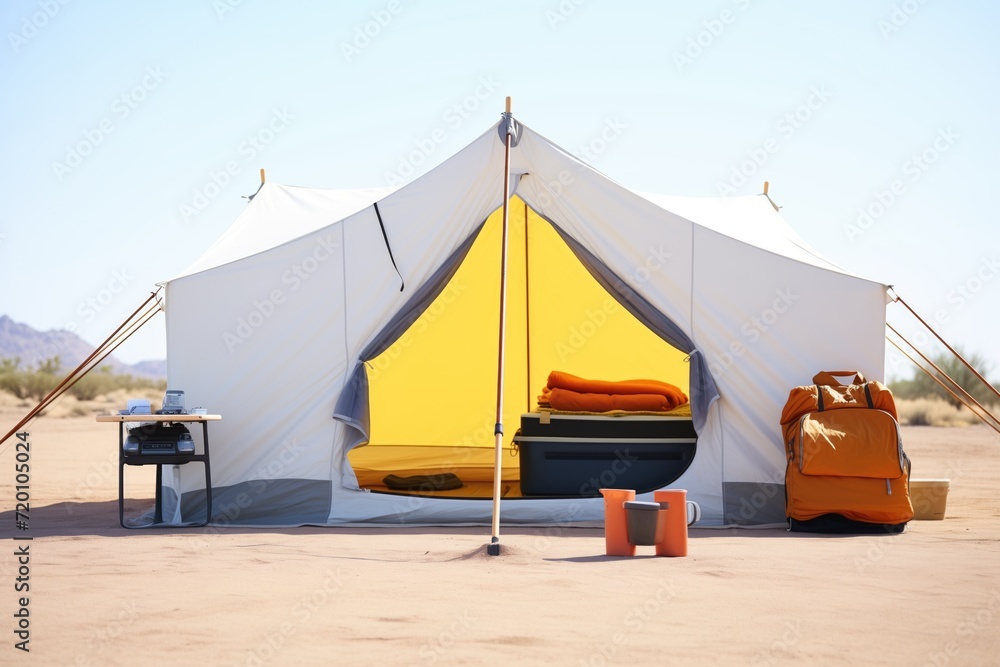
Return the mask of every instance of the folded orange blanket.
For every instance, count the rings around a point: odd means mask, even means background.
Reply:
[[[688,401],[688,397],[676,386],[656,380],[642,379],[618,381],[608,381],[584,379],[561,371],[552,371],[549,376],[547,386],[550,390],[557,388],[585,394],[626,395],[662,395],[674,406],[682,405]]]
[[[660,394],[613,394],[581,393],[556,387],[547,394],[549,404],[552,409],[563,411],[606,412],[619,410],[626,411],[663,412],[670,411],[683,403],[674,403],[667,397]]]

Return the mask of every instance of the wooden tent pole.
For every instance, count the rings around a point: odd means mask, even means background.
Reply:
[[[526,407],[525,412],[531,412],[532,406],[531,373],[531,338],[530,315],[530,285],[529,262],[528,216],[528,205],[524,202],[524,237],[525,285],[525,329],[526,351]]]
[[[512,136],[511,119],[511,99],[508,95],[506,99],[506,108],[504,117],[507,128],[505,143],[503,186],[502,233],[500,279],[498,360],[495,436],[494,478],[492,516],[492,534],[491,541],[487,548],[487,553],[492,556],[500,556],[500,540],[499,536],[503,435],[503,412],[506,300],[508,236],[510,153]]]

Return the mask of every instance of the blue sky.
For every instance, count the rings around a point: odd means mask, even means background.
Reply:
[[[414,1],[276,3],[263,0],[137,3],[36,0],[5,2],[0,10],[0,86],[3,91],[0,175],[7,205],[0,225],[0,312],[39,329],[72,328],[94,344],[100,341],[162,281],[183,270],[236,218],[259,183],[260,167],[276,182],[315,187],[364,187],[411,180],[462,147],[496,121],[509,94],[518,119],[630,188],[675,195],[759,194],[764,180],[789,223],[822,253],[845,268],[891,284],[948,338],[1000,367],[995,333],[1000,325],[1000,232],[991,200],[1000,149],[1000,51],[995,38],[1000,6],[985,2],[934,3],[920,1],[808,3],[773,0],[724,0],[700,3],[577,1],[483,3]],[[126,362],[165,357],[162,317],[116,353]],[[909,373],[890,361],[889,373]]]

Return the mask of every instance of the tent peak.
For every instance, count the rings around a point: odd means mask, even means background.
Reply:
[[[769,182],[764,180],[763,191],[763,195],[767,198],[769,202],[776,212],[780,210],[781,207],[776,204],[770,197],[768,193],[769,189]]]
[[[520,141],[522,126],[513,117],[511,111],[511,96],[506,96],[505,110],[502,114],[502,120],[498,125],[498,134],[501,141],[506,147],[508,135],[510,138],[510,147],[516,147]]]
[[[265,173],[265,169],[261,167],[260,172],[260,184],[254,194],[247,196],[242,197],[248,200],[248,202],[253,200],[254,197],[258,194],[260,190],[264,185],[266,180]]]

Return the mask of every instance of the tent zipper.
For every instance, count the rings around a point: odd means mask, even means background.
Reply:
[[[377,202],[374,202],[373,205],[378,221],[389,257],[393,267],[401,281],[400,292],[404,291],[405,283],[396,263],[389,242],[387,234]]]

